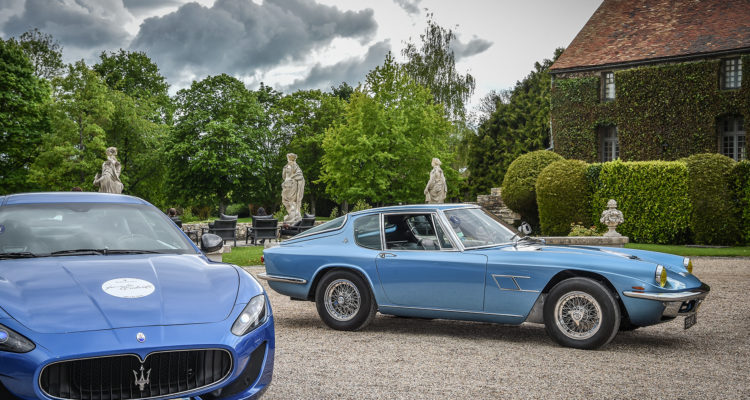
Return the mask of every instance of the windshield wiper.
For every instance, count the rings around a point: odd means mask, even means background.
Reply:
[[[106,249],[72,249],[56,251],[49,253],[50,256],[73,255],[106,255],[109,250],[105,248]]]
[[[157,254],[161,253],[161,252],[153,250],[139,250],[119,249],[110,249],[106,251],[106,254]]]
[[[24,258],[31,258],[38,257],[37,255],[31,252],[7,252],[5,253],[0,253],[0,259],[5,259]]]

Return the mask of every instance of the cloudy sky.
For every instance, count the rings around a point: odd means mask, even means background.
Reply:
[[[172,92],[206,76],[227,73],[242,80],[253,90],[262,82],[285,91],[312,88],[327,89],[344,81],[356,86],[369,70],[383,62],[385,54],[390,50],[399,59],[406,40],[417,42],[426,25],[426,13],[432,13],[437,24],[457,31],[458,37],[454,47],[459,71],[472,73],[477,81],[475,100],[492,90],[509,88],[531,71],[535,61],[551,57],[555,48],[567,46],[599,5],[602,0],[196,0],[0,0],[0,35],[4,38],[15,36],[35,27],[51,35],[62,44],[64,61],[86,60],[90,65],[96,63],[101,52],[121,49],[144,51],[159,67],[172,87]]]

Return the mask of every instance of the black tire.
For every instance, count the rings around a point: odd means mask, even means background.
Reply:
[[[369,324],[375,316],[377,310],[376,303],[372,295],[368,284],[356,273],[345,270],[334,270],[325,274],[317,286],[315,297],[317,310],[323,322],[330,327],[337,330],[352,331],[360,330]]]
[[[619,307],[615,299],[607,287],[596,281],[586,278],[570,278],[559,283],[552,288],[545,300],[544,307],[544,319],[546,332],[559,344],[563,346],[581,349],[596,349],[607,344],[614,338],[618,331],[621,317]]]

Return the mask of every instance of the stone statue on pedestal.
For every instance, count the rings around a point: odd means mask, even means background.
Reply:
[[[282,202],[287,210],[287,214],[284,218],[283,223],[288,225],[292,225],[302,219],[301,210],[305,182],[302,171],[296,162],[297,155],[293,153],[288,153],[287,158],[288,162],[285,166],[282,173],[283,182],[282,183]]]
[[[608,231],[602,236],[609,237],[621,237],[622,235],[616,231],[616,227],[620,224],[624,222],[624,218],[622,212],[616,209],[617,203],[614,199],[610,199],[607,204],[608,209],[603,211],[600,222],[608,226]]]
[[[430,173],[430,178],[424,191],[425,197],[425,202],[429,204],[435,204],[444,203],[447,193],[447,187],[444,175],[442,170],[440,167],[441,163],[438,158],[432,158],[432,165],[433,169]]]
[[[99,186],[99,192],[106,193],[111,193],[118,194],[122,193],[123,185],[120,180],[121,166],[120,162],[116,159],[117,153],[117,148],[113,147],[106,148],[107,160],[102,165],[102,169],[101,173],[97,173],[93,182],[94,186]]]

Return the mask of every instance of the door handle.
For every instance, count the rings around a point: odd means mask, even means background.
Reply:
[[[392,257],[396,257],[396,255],[392,253],[386,253],[382,252],[384,253],[380,253],[377,255],[381,258]]]

